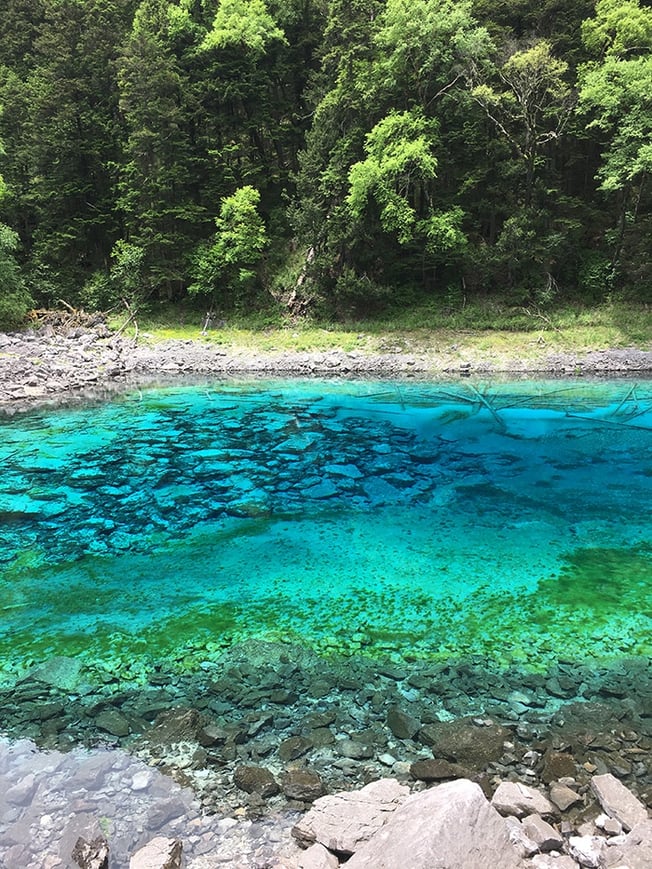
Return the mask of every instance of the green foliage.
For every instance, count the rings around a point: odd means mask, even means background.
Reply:
[[[374,198],[380,208],[380,222],[385,231],[396,234],[400,244],[406,244],[414,239],[414,229],[418,219],[417,207],[419,198],[428,198],[428,185],[436,176],[437,161],[432,152],[432,140],[436,137],[437,125],[416,112],[396,113],[392,112],[375,126],[367,136],[365,145],[366,159],[354,164],[349,171],[350,189],[347,200],[353,219],[361,219],[370,197]]]
[[[587,49],[600,54],[600,59],[585,65],[581,71],[580,111],[589,117],[588,129],[595,129],[608,136],[608,143],[603,152],[603,163],[599,171],[602,189],[609,191],[618,190],[640,179],[652,169],[652,36],[652,10],[640,7],[638,1],[618,2],[614,0],[600,0],[596,6],[596,18],[585,22],[583,33]]]
[[[285,36],[269,13],[264,0],[220,0],[212,28],[206,36],[202,44],[202,48],[209,49],[243,48],[256,54],[265,54],[269,43],[275,40],[285,41]]]
[[[12,328],[20,325],[33,305],[33,301],[25,286],[15,255],[19,242],[18,234],[0,222],[0,329]]]
[[[431,0],[387,0],[376,40],[380,55],[377,66],[384,88],[406,105],[416,102],[425,109],[452,86],[462,79],[463,72],[472,63],[480,62],[490,51],[491,43],[487,29],[477,26],[472,16],[472,3],[468,0],[446,0],[436,3]]]
[[[215,301],[227,305],[242,300],[255,284],[258,275],[257,270],[267,243],[265,225],[258,211],[260,192],[248,185],[237,189],[234,194],[222,199],[219,216],[215,220],[216,232],[209,242],[201,245],[194,258],[193,269],[194,280],[189,287],[190,293],[202,293],[212,295]]]
[[[648,0],[490,0],[6,0],[0,44],[0,136],[7,148],[0,158],[6,189],[0,220],[20,235],[20,249],[4,250],[5,263],[18,263],[37,301],[48,304],[62,298],[106,307],[123,298],[181,302],[197,292],[237,307],[267,305],[269,294],[290,306],[292,316],[376,311],[398,299],[408,307],[434,297],[451,300],[475,291],[529,301],[581,291],[594,298],[648,297],[652,290],[652,184],[652,11]],[[255,202],[239,191],[256,191]]]
[[[483,81],[483,73],[474,73],[470,78],[475,82],[471,92],[473,98],[484,110],[500,136],[504,137],[521,161],[524,169],[523,205],[530,206],[538,172],[542,162],[543,147],[557,142],[564,130],[574,105],[574,94],[565,80],[569,65],[554,56],[550,44],[543,40],[525,49],[514,51],[490,78],[497,80],[495,84],[487,80]]]

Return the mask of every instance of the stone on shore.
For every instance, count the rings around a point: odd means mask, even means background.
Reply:
[[[540,792],[519,782],[501,782],[493,796],[491,803],[500,814],[506,816],[511,815],[520,818],[533,814],[548,816],[556,814],[555,806]]]
[[[606,848],[606,840],[600,837],[585,835],[587,836],[572,836],[569,838],[568,847],[571,857],[584,868],[588,869],[600,869],[604,866],[603,855]]]
[[[339,862],[336,856],[321,844],[315,843],[304,852],[300,857],[298,861],[298,869],[337,869]]]
[[[582,798],[578,793],[568,786],[558,782],[554,782],[550,786],[549,796],[552,803],[561,811],[565,811],[572,806],[582,802]]]
[[[108,869],[109,863],[109,847],[105,838],[101,836],[90,842],[86,841],[82,836],[78,838],[71,855],[72,858],[81,869]]]
[[[626,831],[633,829],[636,825],[647,821],[648,815],[646,808],[621,782],[610,773],[594,776],[591,781],[591,788],[604,811],[610,816],[617,819]]]
[[[408,796],[409,788],[392,779],[382,779],[365,786],[360,791],[339,793],[322,797],[316,800],[312,808],[292,829],[292,836],[302,844],[308,846],[318,842],[335,853],[345,855],[353,854],[381,828],[396,809]]]
[[[532,814],[523,819],[523,827],[526,834],[530,839],[536,843],[539,849],[544,852],[561,849],[564,843],[564,839],[555,828],[545,821],[538,814]]]
[[[156,837],[135,853],[130,860],[129,869],[180,869],[181,865],[182,849],[181,841],[164,837]]]
[[[439,866],[461,869],[523,869],[526,865],[510,842],[505,822],[489,803],[478,785],[468,780],[463,779],[436,786],[429,790],[411,795],[388,819],[385,823],[366,844],[362,844],[347,863],[347,869],[392,869],[409,865],[410,869],[432,869]]]
[[[605,865],[608,869],[626,866],[629,869],[650,869],[652,865],[652,820],[648,820],[640,824],[636,825],[626,837],[624,842],[619,845],[610,845],[607,849],[606,854]]]

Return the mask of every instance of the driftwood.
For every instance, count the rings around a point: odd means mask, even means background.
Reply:
[[[39,329],[48,329],[60,334],[66,334],[74,329],[92,329],[106,325],[106,314],[102,312],[87,312],[80,308],[75,308],[62,300],[57,301],[63,308],[55,309],[36,309],[30,312],[29,319],[32,326]]]

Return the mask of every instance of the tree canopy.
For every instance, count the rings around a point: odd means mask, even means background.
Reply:
[[[363,313],[398,298],[418,300],[463,290],[528,302],[552,287],[559,294],[599,297],[621,293],[648,301],[652,294],[652,8],[641,0],[544,0],[536,5],[518,0],[129,0],[10,0],[3,14],[4,37],[0,44],[0,169],[4,194],[0,199],[0,320],[17,323],[31,304],[49,304],[60,298],[103,306],[120,297],[155,304],[206,295],[217,308],[266,306],[303,292],[306,305],[341,316]]]

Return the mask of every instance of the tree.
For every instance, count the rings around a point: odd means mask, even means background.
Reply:
[[[437,160],[433,153],[433,144],[437,139],[437,123],[427,119],[418,111],[400,113],[392,112],[375,126],[367,136],[365,145],[366,159],[353,164],[349,172],[349,191],[347,203],[354,219],[362,220],[372,198],[379,210],[379,221],[384,231],[395,235],[400,245],[421,243],[428,253],[435,255],[462,247],[466,240],[460,229],[461,209],[452,209],[445,213],[436,213],[433,204],[432,182],[436,179]]]
[[[652,170],[652,10],[639,5],[638,0],[598,0],[595,18],[583,22],[583,36],[586,48],[599,58],[582,67],[579,106],[580,115],[589,118],[587,128],[600,136],[602,145],[601,162],[598,172],[601,190],[619,202],[617,228],[613,234],[610,280],[613,286],[622,263],[622,254],[627,241],[637,249],[642,241],[640,225],[647,226],[650,215],[650,195],[647,182]],[[635,261],[646,256],[644,249],[635,251]],[[650,281],[652,276],[648,273],[645,280]]]
[[[170,16],[170,4],[165,0],[142,0],[138,8],[119,63],[118,74],[120,105],[128,130],[121,170],[118,205],[122,213],[127,242],[145,251],[144,278],[151,290],[171,298],[182,291],[186,284],[187,251],[208,220],[205,210],[196,200],[193,167],[193,152],[190,127],[191,108],[187,101],[187,81],[173,48],[174,17]]]
[[[285,42],[285,36],[268,11],[264,0],[221,0],[217,9],[211,30],[207,34],[202,44],[202,48],[239,48],[257,54],[265,54],[269,43],[277,40]]]
[[[193,274],[194,280],[189,287],[190,292],[210,295],[215,303],[225,306],[242,303],[255,285],[258,267],[267,244],[265,225],[258,211],[260,192],[248,185],[239,188],[231,195],[222,199],[219,216],[215,220],[216,231],[208,243],[201,244],[195,256]]]
[[[16,225],[30,234],[24,239],[30,251],[33,281],[50,299],[76,292],[93,269],[104,266],[117,231],[114,208],[114,167],[119,155],[120,134],[113,70],[116,54],[116,39],[120,34],[132,0],[60,0],[44,4],[44,16],[33,47],[34,62],[23,84],[22,94],[14,78],[15,108],[22,104],[27,111],[12,139],[12,170],[7,179],[19,207],[30,216]]]
[[[564,131],[574,106],[574,94],[565,79],[569,64],[553,56],[549,43],[541,41],[527,49],[514,51],[496,71],[501,87],[497,88],[485,81],[476,82],[472,89],[472,96],[483,109],[501,136],[505,138],[523,164],[524,180],[523,204],[526,208],[531,205],[537,173],[545,146],[557,142]],[[471,73],[471,82],[476,78],[476,73]]]
[[[24,319],[33,302],[25,286],[15,255],[19,242],[19,236],[5,224],[0,222],[0,328],[6,328],[19,325]],[[7,198],[8,192],[2,175],[0,175],[0,205]],[[0,155],[4,155],[4,149],[0,143]]]
[[[486,56],[492,45],[486,29],[478,26],[472,15],[472,3],[468,0],[444,0],[438,3],[431,0],[387,0],[375,41],[380,53],[374,67],[374,79],[380,79],[382,89],[391,99],[393,105],[409,107],[416,104],[427,110],[447,92],[456,85],[464,83],[464,74],[469,65]]]

